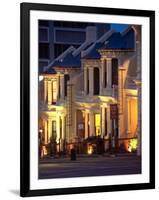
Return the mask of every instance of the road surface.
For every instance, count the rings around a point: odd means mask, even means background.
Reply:
[[[80,177],[97,176],[116,175],[137,174],[141,173],[141,158],[136,156],[121,156],[111,157],[107,156],[105,157],[101,156],[98,156],[94,157],[84,157],[78,158],[78,156],[76,161],[70,161],[70,157],[64,158],[54,158],[46,160],[40,161],[39,168],[39,179],[58,178]]]

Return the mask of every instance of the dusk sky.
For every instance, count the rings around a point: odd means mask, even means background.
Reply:
[[[129,26],[126,24],[111,24],[111,27],[117,31],[121,32],[127,28]]]

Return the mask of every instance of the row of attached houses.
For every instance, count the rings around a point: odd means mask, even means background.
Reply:
[[[53,148],[54,152],[67,152],[73,147],[80,149],[82,153],[83,144],[87,143],[87,149],[89,153],[90,144],[94,142],[97,138],[103,140],[103,152],[109,151],[110,144],[115,147],[117,142],[119,147],[123,145],[126,151],[130,151],[135,147],[139,156],[141,153],[141,67],[141,26],[129,26],[126,30],[120,33],[111,29],[94,42],[94,40],[86,41],[78,48],[71,46],[59,56],[51,62],[39,76],[39,132],[40,138],[43,148],[43,154],[49,154],[49,148]]]

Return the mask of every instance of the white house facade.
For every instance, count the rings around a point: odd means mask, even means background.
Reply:
[[[141,37],[140,26],[131,26],[121,33],[111,30],[94,42],[88,40],[77,49],[70,47],[56,59],[52,63],[44,72],[39,75],[39,135],[41,147],[40,152],[42,156],[60,153],[69,153],[71,148],[75,148],[78,153],[103,153],[108,152],[112,149],[127,151],[136,151],[138,155],[141,155]]]

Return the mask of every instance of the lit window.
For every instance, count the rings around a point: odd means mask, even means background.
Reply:
[[[100,124],[100,119],[101,121],[100,114],[95,114],[95,135],[97,136],[101,135]]]
[[[67,83],[69,80],[70,79],[68,74],[65,74],[64,77],[64,92],[65,98],[67,95]]]
[[[118,85],[118,59],[114,59],[116,58],[112,59],[112,85]]]

